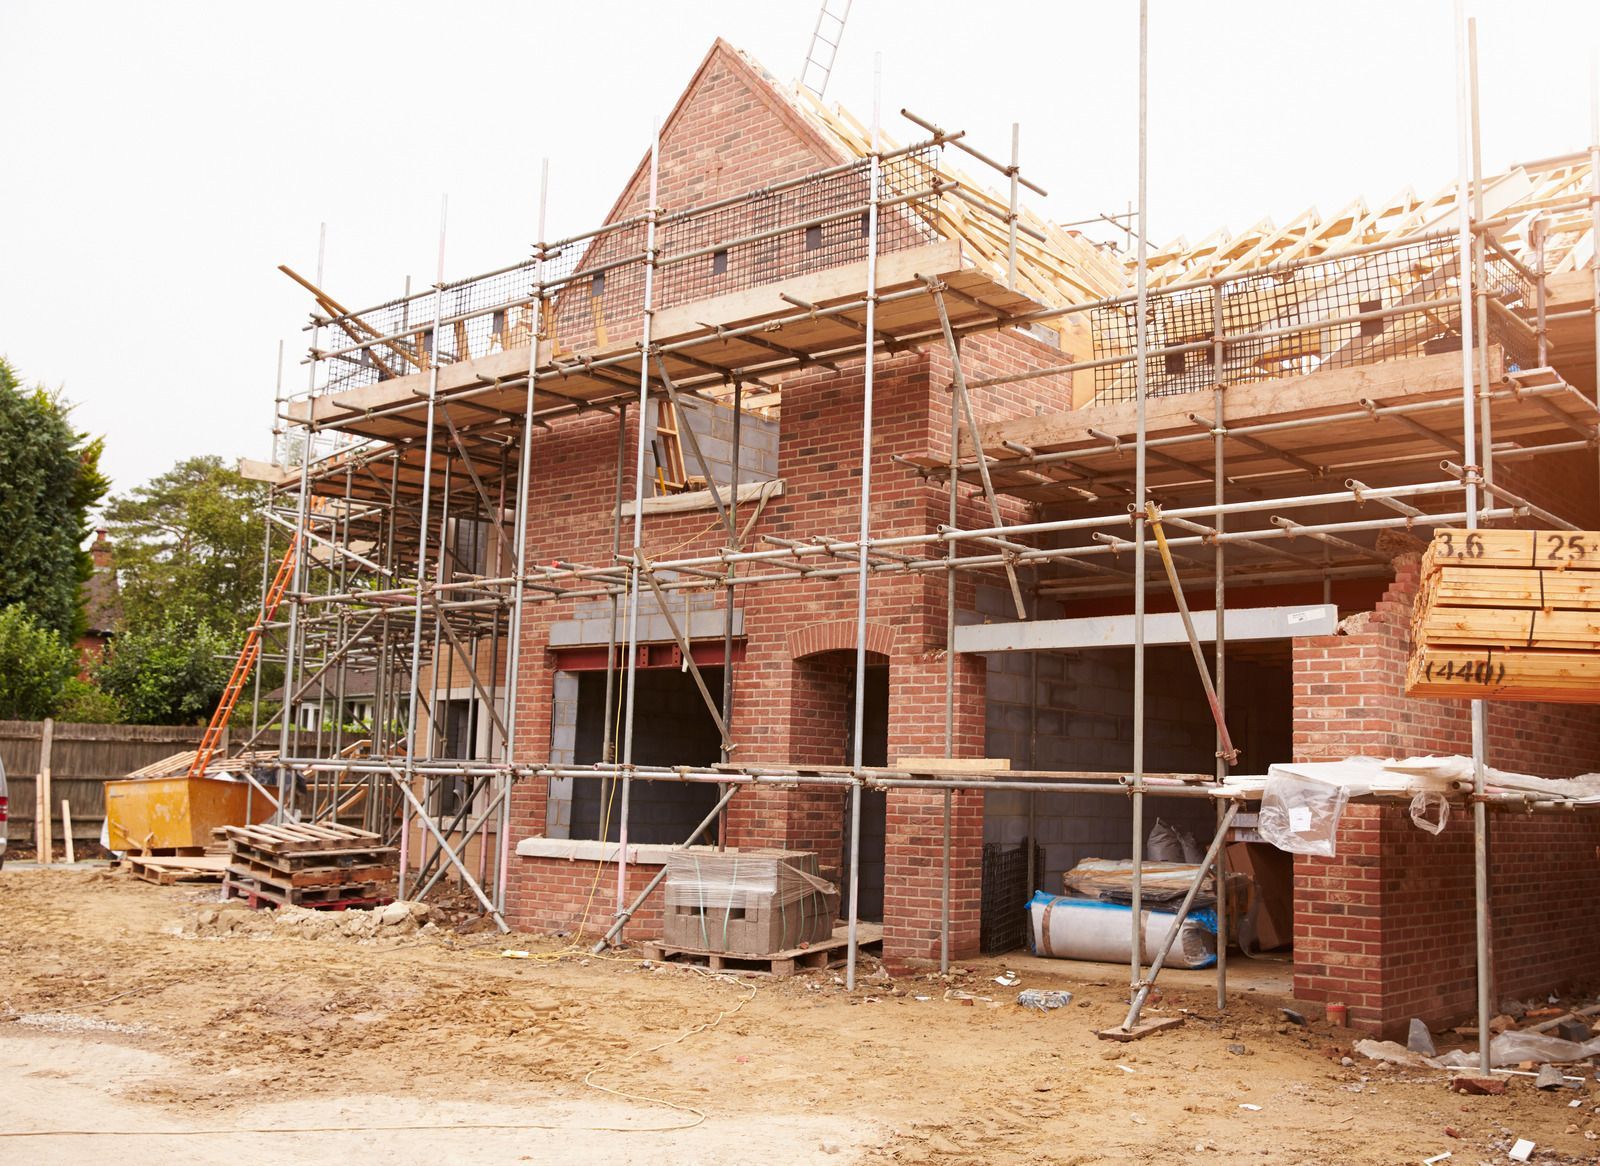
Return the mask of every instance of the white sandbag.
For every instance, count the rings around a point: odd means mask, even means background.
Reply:
[[[1131,908],[1127,905],[1097,900],[1082,900],[1036,892],[1028,906],[1033,951],[1041,956],[1107,962],[1128,962],[1131,958]],[[1216,961],[1215,916],[1211,911],[1193,911],[1181,926],[1166,963],[1171,967],[1200,968],[1212,966]],[[1142,912],[1145,959],[1153,959],[1177,920],[1176,913],[1147,910]]]

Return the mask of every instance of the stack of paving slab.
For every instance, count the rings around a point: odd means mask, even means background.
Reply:
[[[1407,696],[1600,703],[1600,532],[1506,530],[1440,530],[1423,558],[1421,583],[1412,625],[1412,650],[1405,679]]]

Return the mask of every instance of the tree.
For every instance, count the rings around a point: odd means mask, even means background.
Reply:
[[[72,642],[84,629],[81,586],[92,574],[92,562],[82,546],[90,532],[89,512],[107,492],[109,483],[98,467],[104,441],[73,429],[68,420],[72,407],[59,395],[38,387],[26,390],[11,365],[0,358],[0,607],[22,605],[45,628]]]
[[[56,720],[63,722],[106,724],[120,724],[126,719],[120,700],[91,683],[74,676],[67,680],[61,692],[54,715]]]
[[[0,719],[40,719],[54,713],[64,687],[75,670],[75,655],[70,645],[55,631],[45,626],[19,603],[0,608]]]
[[[216,456],[186,458],[161,475],[108,503],[104,513],[119,574],[125,626],[131,634],[160,625],[168,612],[179,607],[199,614],[205,625],[234,636],[252,621],[260,603],[265,486],[244,479]]]
[[[116,699],[129,722],[145,724],[188,724],[208,721],[228,680],[237,646],[231,634],[220,629],[193,608],[175,607],[118,635],[95,674],[99,688]]]

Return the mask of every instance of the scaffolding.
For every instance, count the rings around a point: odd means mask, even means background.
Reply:
[[[1486,205],[1476,132],[1475,45],[1462,44],[1462,169],[1454,195],[1418,203],[1380,238],[1337,236],[1317,225],[1234,251],[1231,261],[1147,253],[1144,16],[1141,20],[1139,200],[1131,293],[1046,295],[1033,256],[1053,237],[1024,210],[1017,132],[1005,163],[929,121],[905,114],[926,136],[904,147],[885,143],[876,106],[853,161],[698,206],[659,206],[660,133],[649,150],[642,207],[589,231],[534,245],[529,259],[483,275],[447,283],[443,215],[435,284],[366,310],[345,310],[314,281],[307,390],[279,395],[268,552],[298,546],[285,616],[267,622],[268,656],[285,667],[276,797],[309,818],[349,816],[399,842],[401,897],[454,877],[505,930],[512,791],[520,781],[602,781],[619,814],[615,939],[641,902],[625,900],[633,782],[713,783],[721,800],[684,845],[711,831],[741,789],[766,786],[840,789],[850,799],[847,986],[857,979],[861,798],[865,790],[919,789],[944,792],[940,967],[949,967],[952,794],[967,789],[1125,797],[1132,809],[1133,919],[1131,1028],[1166,953],[1147,968],[1139,928],[1144,798],[1203,798],[1215,803],[1216,835],[1197,880],[1226,874],[1222,841],[1249,789],[1233,780],[1226,731],[1229,588],[1386,576],[1383,533],[1516,520],[1577,529],[1496,481],[1495,463],[1593,449],[1600,443],[1600,406],[1554,368],[1554,326],[1593,318],[1599,301],[1552,310],[1551,275],[1600,235],[1600,148],[1523,167],[1526,188]],[[863,723],[873,579],[908,574],[943,580],[945,591],[944,757],[955,760],[958,586],[980,578],[1004,589],[1022,622],[1046,599],[1131,594],[1133,605],[1133,762],[1127,773],[972,774],[956,766],[864,766]],[[846,767],[741,764],[733,619],[737,595],[766,584],[855,580],[854,754]],[[855,530],[752,537],[766,495],[739,480],[739,424],[755,397],[774,407],[790,373],[860,366],[860,516]],[[530,605],[597,601],[609,609],[602,763],[543,761],[518,730]],[[1153,576],[1186,611],[1185,588],[1209,585],[1217,624],[1209,673],[1191,625],[1187,636],[1214,700],[1217,762],[1207,774],[1145,772],[1146,587]],[[912,534],[874,532],[874,373],[884,357],[932,348],[950,367],[949,458],[894,458],[896,469],[948,494],[946,522]],[[650,410],[687,401],[730,405],[735,423],[730,481],[721,485],[686,425],[687,468],[705,479],[721,547],[654,558],[644,552]],[[616,418],[610,560],[584,563],[531,543],[530,485],[568,417]],[[643,606],[654,601],[720,735],[721,765],[640,765],[633,750]],[[1076,427],[1029,444],[1006,422],[980,422],[973,394],[1007,383],[1082,375],[1095,386]],[[1092,337],[1089,355],[1005,376],[969,379],[962,342],[987,333],[1040,328]],[[1486,812],[1490,804],[1556,808],[1486,791],[1484,701],[1472,701],[1481,1014],[1488,1004]],[[699,671],[682,596],[713,596],[725,612],[721,693]],[[302,714],[331,690],[336,712],[354,687],[369,693],[369,723],[304,737]],[[1228,918],[1219,894],[1217,1001],[1226,1002]],[[997,195],[949,165],[956,153],[995,176]],[[444,706],[456,689],[472,692],[466,723],[453,727]],[[960,525],[962,491],[990,521]],[[1422,392],[1381,370],[1426,370]],[[1340,371],[1394,391],[1363,395]],[[471,758],[444,755],[466,739]]]

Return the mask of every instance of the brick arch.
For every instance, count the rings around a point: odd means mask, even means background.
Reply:
[[[791,658],[797,660],[824,652],[840,650],[855,650],[857,646],[857,621],[853,618],[817,622],[787,634],[787,644]],[[887,658],[890,654],[894,633],[889,626],[869,622],[866,627],[866,648],[868,652]]]

